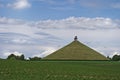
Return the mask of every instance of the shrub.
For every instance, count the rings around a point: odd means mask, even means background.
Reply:
[[[120,61],[120,55],[114,55],[112,58],[113,61]]]
[[[25,60],[24,57],[23,53],[21,56],[17,56],[13,54],[10,54],[7,58],[7,59],[14,60]]]

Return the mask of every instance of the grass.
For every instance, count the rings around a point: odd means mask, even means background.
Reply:
[[[120,62],[106,61],[23,61],[5,60],[0,60],[0,80],[120,80]]]
[[[71,60],[69,59],[74,60],[109,60],[107,58],[102,55],[98,52],[92,49],[78,41],[73,41],[73,42],[64,47],[53,53],[44,58],[45,59],[56,59],[63,60],[61,59],[66,60],[64,59],[69,60]]]

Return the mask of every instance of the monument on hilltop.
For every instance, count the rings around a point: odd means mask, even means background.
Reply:
[[[109,60],[107,58],[100,53],[91,48],[80,42],[79,43],[78,39],[76,35],[74,38],[74,42],[73,40],[71,43],[60,49],[45,57],[42,59],[53,60]]]
[[[77,36],[75,36],[74,41],[77,41],[78,37],[77,39]]]

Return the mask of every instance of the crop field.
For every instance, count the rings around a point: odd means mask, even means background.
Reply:
[[[106,61],[24,61],[0,60],[0,80],[120,80],[120,62]]]

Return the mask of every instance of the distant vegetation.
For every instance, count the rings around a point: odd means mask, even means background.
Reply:
[[[14,54],[9,54],[11,55],[7,55],[9,56],[5,59],[10,60],[25,60],[29,61],[27,60],[32,61],[40,61],[40,60],[44,61],[45,59],[44,60],[40,57],[34,56],[36,57],[29,57],[29,59],[25,59],[25,58],[24,54],[20,55],[21,56],[17,56]],[[120,61],[120,55],[115,55],[117,54],[113,55],[113,57],[111,57],[107,56],[106,58],[111,61]],[[0,60],[3,60],[1,57]],[[58,59],[54,59],[52,60],[56,60]],[[47,62],[49,60],[48,58]],[[64,60],[65,59],[62,60],[63,62]],[[72,60],[73,59],[69,60],[72,61]],[[65,61],[69,61],[67,60],[66,60]],[[73,61],[75,61],[74,59]],[[83,59],[82,61],[84,61]],[[59,62],[59,59],[58,60]],[[51,61],[51,60],[50,59],[50,61]],[[78,61],[78,60],[77,59],[77,61]],[[95,60],[94,59],[94,61],[95,61]]]
[[[12,54],[8,55],[7,59],[10,60],[26,60],[24,54],[20,55],[22,56],[16,56],[15,54]],[[111,61],[120,61],[120,55],[115,55],[117,54],[113,55],[113,57],[111,59],[108,55],[107,58]],[[32,61],[37,61],[44,60],[40,57],[34,56],[36,57],[29,57],[29,59],[27,60]],[[2,59],[1,57],[0,59]],[[72,61],[71,59],[70,61]],[[53,58],[53,60],[54,60],[54,59]],[[56,58],[56,60],[57,60],[57,59]],[[58,60],[59,60],[59,59],[58,58]],[[64,62],[64,59],[63,60]],[[47,59],[47,61],[48,61],[48,60]]]
[[[7,60],[26,60],[24,55],[22,54],[21,56],[17,56],[14,54],[10,54],[9,56],[8,54]],[[37,57],[29,57],[29,60],[32,61],[40,61],[41,59],[42,58],[35,56]]]
[[[113,61],[120,61],[120,55],[114,55],[112,58]]]
[[[25,58],[23,54],[21,56],[17,56],[13,54],[10,54],[7,58],[7,59],[12,60],[25,60]]]
[[[31,57],[33,58],[29,57],[29,60],[32,61],[40,61],[42,59],[39,57]]]

